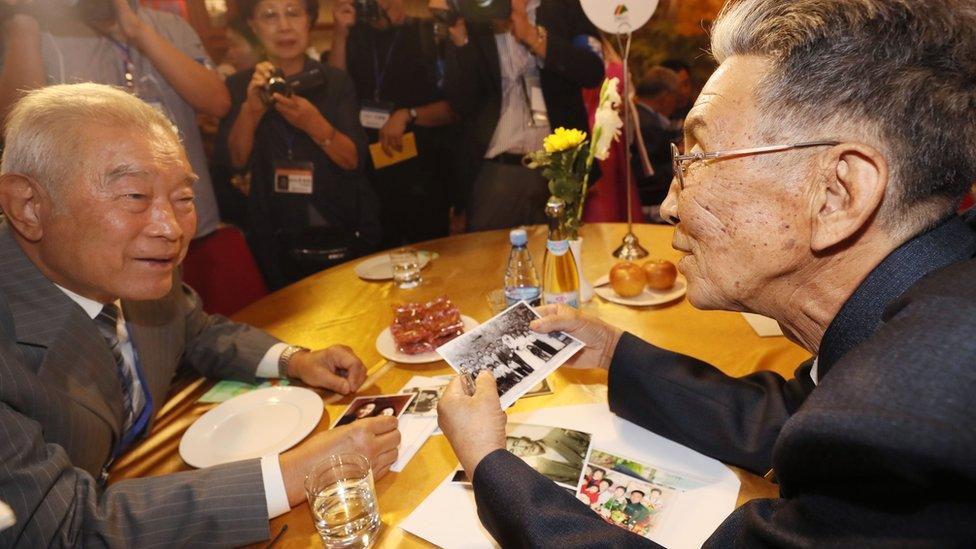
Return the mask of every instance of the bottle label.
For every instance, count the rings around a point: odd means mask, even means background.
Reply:
[[[543,300],[544,304],[564,304],[579,309],[579,295],[577,291],[572,291],[570,292],[557,293],[543,292]]]
[[[557,241],[547,240],[547,248],[549,252],[555,256],[561,256],[565,254],[570,248],[568,240],[559,240]]]
[[[539,305],[540,289],[537,287],[516,287],[512,288],[508,288],[505,292],[507,305],[511,306],[521,301],[527,301],[531,306],[535,306]]]

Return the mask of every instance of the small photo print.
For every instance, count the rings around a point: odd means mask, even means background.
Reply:
[[[648,538],[660,524],[670,501],[679,493],[703,485],[701,481],[685,477],[633,460],[594,448],[591,452],[585,467],[584,476],[578,488],[576,497],[606,521]]]
[[[415,387],[403,390],[403,394],[412,394],[416,396],[408,407],[405,413],[410,415],[425,416],[436,416],[436,410],[437,404],[447,384],[436,387]]]
[[[524,461],[539,473],[565,488],[572,490],[579,486],[591,440],[591,434],[575,430],[528,424],[509,423],[506,430],[506,449]],[[453,478],[453,482],[470,482],[463,471],[458,471]]]
[[[582,342],[563,332],[537,333],[529,328],[529,323],[539,317],[526,302],[519,302],[483,324],[438,348],[437,352],[458,372],[467,371],[476,376],[483,370],[489,370],[495,378],[503,409],[509,407],[520,397],[532,389],[583,347]]]
[[[415,398],[415,394],[396,394],[394,395],[386,395],[359,397],[353,400],[333,426],[334,427],[345,425],[361,419],[386,415],[396,417],[400,417]]]
[[[521,397],[523,398],[529,398],[531,397],[548,395],[554,393],[549,383],[548,378],[545,378],[540,382],[533,387]]]

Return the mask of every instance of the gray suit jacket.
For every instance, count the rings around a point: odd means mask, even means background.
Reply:
[[[12,505],[18,524],[0,533],[0,546],[69,546],[238,545],[268,537],[267,512],[259,460],[252,460],[201,470],[150,478],[121,481],[106,488],[96,480],[109,461],[122,424],[122,396],[110,349],[85,311],[45,278],[22,252],[5,224],[0,223],[0,464],[0,498]],[[148,389],[157,410],[163,403],[174,372],[183,360],[206,376],[252,381],[257,364],[276,339],[258,330],[203,313],[198,295],[177,280],[172,291],[161,300],[141,302],[123,301],[123,310]]]

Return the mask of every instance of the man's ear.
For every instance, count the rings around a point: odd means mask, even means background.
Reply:
[[[25,175],[13,173],[9,173],[0,176],[0,207],[13,229],[25,239],[32,242],[36,242],[40,240],[43,234],[42,222],[44,206],[50,203],[50,198],[46,191],[33,179]]]
[[[834,147],[822,158],[819,168],[823,175],[819,180],[811,206],[811,247],[818,252],[843,242],[869,225],[882,203],[889,181],[889,170],[886,159],[876,148],[857,143],[843,143]]]

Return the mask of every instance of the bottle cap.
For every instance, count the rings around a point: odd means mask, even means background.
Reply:
[[[523,229],[514,229],[510,231],[510,241],[512,245],[518,246],[522,246],[527,244],[527,232]]]

